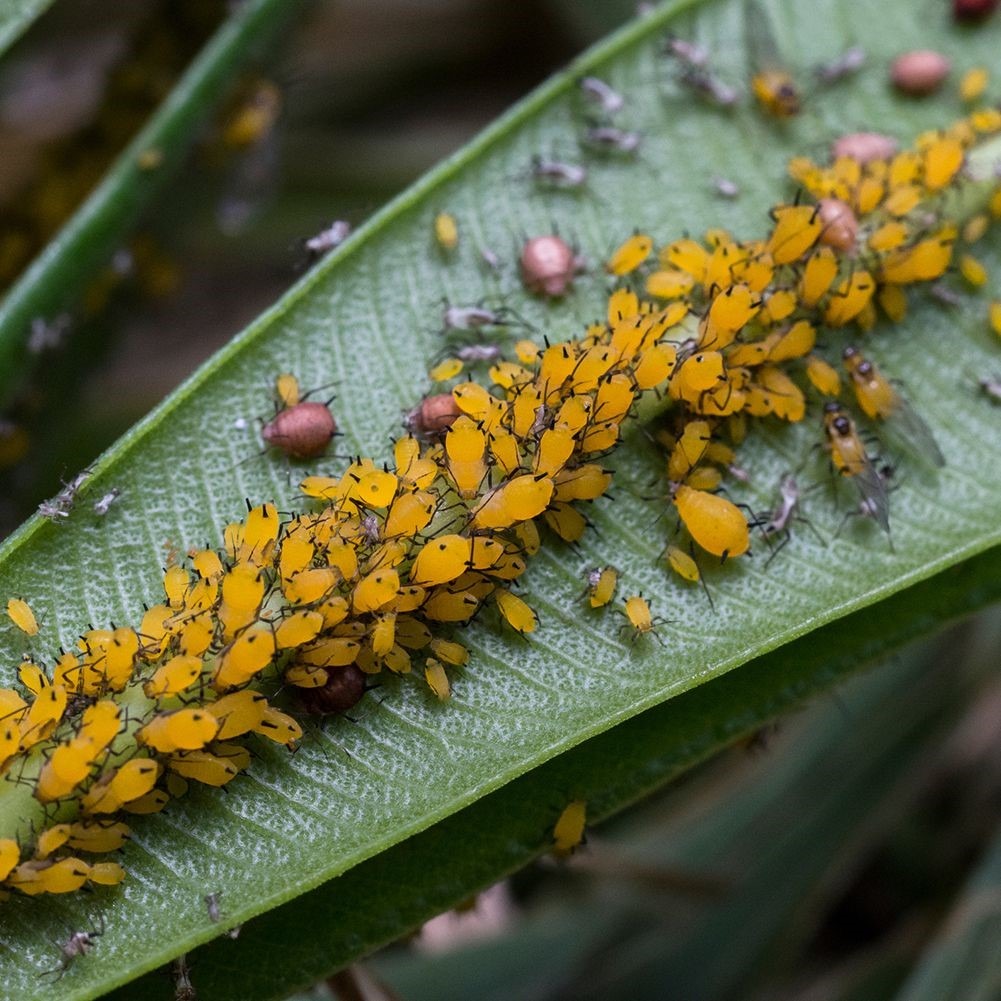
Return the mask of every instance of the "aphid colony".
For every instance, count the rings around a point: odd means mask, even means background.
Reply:
[[[20,690],[0,689],[0,888],[35,895],[119,882],[125,873],[105,858],[128,838],[128,815],[158,812],[192,781],[222,787],[250,764],[249,734],[294,747],[303,730],[268,694],[293,691],[306,713],[345,713],[364,696],[368,679],[382,672],[420,673],[436,698],[450,697],[450,675],[469,655],[452,634],[488,606],[519,635],[536,630],[536,612],[512,589],[540,544],[541,525],[569,543],[581,538],[589,524],[580,506],[605,495],[613,476],[602,464],[643,397],[671,408],[667,466],[671,502],[694,547],[725,560],[748,552],[751,526],[737,505],[714,491],[736,467],[734,449],[748,416],[800,421],[807,415],[805,383],[824,399],[823,426],[833,468],[857,485],[869,516],[887,523],[886,488],[841,397],[841,376],[816,349],[818,329],[873,325],[879,308],[894,322],[904,317],[906,285],[937,280],[951,263],[959,224],[945,216],[945,193],[958,183],[966,152],[981,134],[1001,130],[1001,113],[993,110],[919,138],[916,148],[863,164],[843,158],[826,168],[795,160],[791,171],[819,203],[778,205],[767,237],[739,243],[720,229],[655,250],[652,237],[637,233],[612,254],[606,269],[618,278],[643,276],[647,299],[622,286],[610,294],[606,318],[573,341],[543,346],[519,341],[514,360],[490,357],[490,387],[466,380],[430,397],[408,416],[409,433],[395,442],[391,466],[356,458],[340,476],[308,476],[300,486],[314,508],[282,519],[272,504],[262,504],[225,529],[222,550],[193,550],[165,570],[163,602],[148,609],[138,625],[91,629],[47,666],[26,658],[20,669]],[[853,347],[842,358],[856,403],[871,419],[894,419],[904,408],[893,386]],[[614,569],[603,567],[588,577],[588,602],[597,609],[609,603],[617,585]],[[637,637],[654,631],[656,621],[645,598],[627,600],[625,618]],[[674,545],[668,561],[687,580],[699,578],[692,557]],[[293,380],[283,376],[277,392],[287,414],[303,406]],[[29,608],[15,599],[9,616],[29,635],[35,624]],[[770,514],[767,531],[779,535],[794,515]]]

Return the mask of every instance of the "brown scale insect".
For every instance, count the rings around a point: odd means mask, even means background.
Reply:
[[[337,431],[337,424],[327,405],[319,402],[299,402],[280,411],[262,428],[261,437],[268,446],[275,447],[291,458],[298,459],[310,459],[322,455]]]
[[[328,670],[328,680],[324,685],[314,688],[302,689],[297,692],[300,702],[306,712],[315,715],[327,715],[344,713],[358,703],[366,692],[367,675],[354,664],[343,667]]]

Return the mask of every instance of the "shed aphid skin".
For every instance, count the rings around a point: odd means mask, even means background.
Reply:
[[[713,190],[721,197],[729,200],[736,199],[741,194],[741,189],[736,183],[729,179],[717,176],[711,179],[710,184]]]
[[[993,375],[978,377],[977,383],[980,389],[987,398],[992,402],[996,404],[1001,404],[1001,376]]]
[[[121,495],[121,491],[118,487],[113,487],[95,502],[94,501],[93,509],[96,514],[102,517],[107,515],[113,504],[116,503]]]
[[[820,85],[828,86],[840,82],[856,74],[866,65],[866,52],[861,46],[852,46],[839,55],[829,61],[818,64],[813,70],[813,76]]]
[[[513,325],[524,325],[509,308],[503,306],[493,309],[481,304],[468,306],[446,305],[442,315],[442,333],[480,331],[491,328],[499,328]]]
[[[631,157],[638,153],[643,143],[643,133],[622,129],[614,126],[604,125],[587,128],[582,135],[582,141],[584,146],[596,152]]]
[[[772,550],[765,565],[768,566],[788,543],[791,538],[791,527],[794,522],[800,522],[808,527],[822,545],[824,541],[811,522],[802,514],[800,501],[802,493],[799,484],[792,473],[785,473],[780,480],[778,488],[778,498],[774,507],[769,511],[756,517],[753,523]]]
[[[67,483],[64,483],[63,488],[54,498],[42,502],[38,508],[38,514],[52,521],[68,518],[74,504],[79,491],[91,474],[90,468],[82,470]]]
[[[572,854],[585,840],[585,835],[587,804],[585,800],[572,800],[562,811],[553,828],[553,842],[552,853],[558,857],[565,858]]]
[[[330,225],[313,236],[305,239],[303,244],[311,259],[316,260],[340,246],[348,237],[353,229],[349,221],[343,220],[335,220]]]
[[[443,251],[448,252],[454,251],[459,243],[459,234],[458,223],[453,215],[444,211],[438,213],[435,217],[433,226],[436,243]]]
[[[588,170],[584,165],[538,156],[533,156],[529,170],[529,176],[541,187],[563,190],[580,190],[588,183]]]
[[[726,109],[731,108],[738,104],[742,96],[739,89],[728,84],[713,73],[709,67],[710,53],[704,46],[670,35],[665,41],[664,53],[677,62],[677,82],[682,86],[702,99],[718,107]]]
[[[103,935],[105,931],[104,919],[102,914],[100,921],[100,927],[86,931],[75,931],[66,939],[58,943],[61,955],[59,965],[52,969],[41,972],[39,976],[53,976],[53,982],[60,980],[74,963],[78,959],[86,956],[97,943],[97,939]]]
[[[588,76],[581,79],[579,83],[579,89],[590,110],[597,113],[600,119],[611,119],[625,107],[625,101],[623,96],[600,78]]]

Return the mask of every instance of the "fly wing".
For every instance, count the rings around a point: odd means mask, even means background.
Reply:
[[[897,438],[911,451],[929,460],[937,467],[944,467],[945,458],[928,424],[898,392],[892,414],[887,426],[893,429]]]
[[[871,515],[883,530],[889,533],[890,529],[889,520],[889,497],[885,481],[871,461],[867,459],[858,473],[851,477],[861,497],[867,514]]]

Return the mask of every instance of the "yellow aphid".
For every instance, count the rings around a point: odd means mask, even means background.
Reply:
[[[691,274],[678,270],[658,270],[647,277],[645,285],[646,292],[652,297],[668,300],[676,299],[688,295],[692,290],[696,281]]]
[[[545,510],[553,496],[554,484],[550,477],[524,474],[508,481],[488,494],[473,513],[473,525],[478,528],[500,529],[509,527],[517,522],[526,521],[539,515]]]
[[[376,570],[359,581],[352,594],[352,604],[355,612],[359,614],[379,610],[391,602],[397,595],[400,589],[400,579],[395,570]]]
[[[991,329],[1001,338],[1001,302],[995,301],[989,305],[989,320]]]
[[[293,613],[282,620],[275,633],[276,643],[279,650],[295,648],[313,640],[323,627],[323,615],[316,611],[304,610]]]
[[[711,429],[708,421],[694,420],[688,422],[673,448],[668,463],[668,477],[673,481],[678,481],[684,478],[701,460],[711,440]]]
[[[485,460],[487,443],[485,435],[468,416],[462,416],[456,419],[445,438],[445,449],[448,460],[448,469],[461,496],[468,499],[475,496],[486,474],[487,469]]]
[[[430,369],[428,375],[432,382],[445,382],[459,375],[463,370],[464,364],[461,359],[453,357],[448,357],[441,362]]]
[[[371,644],[373,654],[377,657],[386,657],[392,650],[396,641],[396,613],[385,613],[377,618],[371,632]]]
[[[812,308],[828,292],[838,273],[838,259],[833,249],[829,247],[820,247],[812,254],[805,265],[798,287],[799,300],[805,307]]]
[[[747,552],[750,544],[748,523],[738,507],[726,498],[694,489],[683,484],[674,491],[673,500],[682,522],[695,542],[706,551],[723,559],[739,556]]]
[[[165,573],[163,583],[170,607],[176,609],[182,607],[185,593],[190,583],[188,572],[181,566],[171,566]]]
[[[223,605],[238,613],[256,613],[264,597],[265,585],[259,568],[252,563],[242,562],[233,567],[222,580],[221,589]]]
[[[977,242],[984,236],[990,225],[990,219],[988,215],[984,213],[978,213],[970,218],[964,225],[962,229],[962,238],[965,243],[970,244]]]
[[[650,236],[643,234],[635,234],[618,247],[613,253],[606,265],[607,272],[617,276],[628,274],[640,266],[649,256],[653,248],[653,241]]]
[[[471,539],[454,534],[433,538],[421,548],[411,570],[411,582],[423,586],[429,586],[448,583],[463,574],[470,565],[472,550]]]
[[[267,707],[267,698],[261,693],[248,688],[222,697],[214,702],[206,704],[205,709],[219,722],[219,728],[215,736],[215,740],[228,740],[256,729],[264,717],[264,713]]]
[[[568,431],[555,429],[548,429],[541,435],[533,465],[533,472],[545,476],[554,476],[561,471],[572,455],[575,447],[574,437]]]
[[[907,312],[907,299],[905,291],[900,286],[886,285],[881,287],[877,295],[879,305],[890,320],[896,323],[902,322]]]
[[[29,661],[23,661],[18,670],[18,676],[20,681],[29,692],[36,696],[45,688],[49,686],[50,682],[44,672],[36,665]]]
[[[256,727],[255,731],[273,741],[284,745],[292,749],[297,740],[301,739],[303,731],[300,725],[290,716],[272,707],[268,707],[260,724]]]
[[[67,823],[59,823],[45,830],[39,835],[36,842],[35,857],[42,861],[69,841],[71,833],[71,825]]]
[[[226,689],[244,684],[270,664],[276,652],[275,636],[269,628],[263,625],[257,625],[244,630],[220,656],[214,679],[215,686],[220,689]]]
[[[776,207],[772,212],[772,217],[775,222],[775,226],[766,244],[766,249],[777,265],[789,263],[798,259],[816,243],[823,231],[823,222],[816,206],[808,205],[788,205]]]
[[[603,495],[611,484],[612,474],[606,471],[598,464],[588,463],[570,470],[566,470],[555,479],[556,486],[553,495],[554,500],[564,502],[570,501],[593,500]]]
[[[40,771],[36,788],[36,796],[42,802],[49,802],[67,797],[90,773],[92,763],[87,745],[74,744],[62,744],[56,747]]]
[[[145,758],[136,758],[126,762],[117,769],[110,783],[111,792],[123,805],[150,793],[160,774],[161,766],[155,761]]]
[[[751,82],[752,92],[763,109],[769,114],[779,118],[792,117],[800,112],[801,103],[799,92],[794,81],[788,72],[780,69],[768,69],[753,75]]]
[[[513,349],[516,357],[522,365],[529,365],[533,364],[537,361],[540,351],[539,347],[531,340],[524,339],[516,342]]]
[[[280,520],[274,504],[264,504],[250,510],[244,523],[243,541],[238,554],[240,562],[250,562],[261,566],[270,559],[271,553],[276,543],[280,526]]]
[[[953,139],[943,137],[928,147],[924,152],[924,185],[931,192],[940,190],[950,183],[958,173],[963,164],[965,154],[962,144]]]
[[[439,212],[434,219],[434,235],[439,246],[446,251],[452,251],[457,247],[459,240],[458,226],[455,217],[446,212]]]
[[[283,587],[283,592],[288,601],[293,604],[309,604],[319,601],[343,580],[343,574],[337,569],[329,567],[304,570],[294,575]]]
[[[122,729],[121,708],[113,699],[103,699],[86,708],[81,715],[77,738],[91,742],[94,756],[107,747]]]
[[[968,254],[964,254],[959,257],[958,265],[960,272],[968,283],[972,286],[977,287],[981,287],[986,284],[988,277],[986,269],[982,263],[972,256]]]
[[[286,683],[303,688],[317,688],[326,685],[330,674],[323,668],[305,664],[295,664],[285,669],[282,677]]]
[[[464,666],[469,660],[469,651],[459,643],[439,638],[435,638],[430,640],[430,646],[436,657],[445,663],[455,666]]]
[[[179,638],[179,652],[187,656],[201,657],[211,645],[214,637],[214,623],[208,612],[201,615],[191,618],[182,628]]]
[[[497,590],[495,598],[497,605],[503,617],[512,628],[522,634],[532,632],[536,629],[538,620],[534,610],[521,598],[506,590]]]
[[[868,304],[876,290],[876,282],[867,271],[862,270],[854,272],[840,283],[831,295],[824,313],[824,321],[831,326],[843,326],[858,316]]]
[[[219,728],[218,720],[207,711],[195,709],[182,709],[175,712],[157,715],[137,732],[137,740],[164,754],[179,750],[190,750],[202,748],[214,738]]]
[[[26,716],[20,722],[22,749],[29,747],[50,735],[65,712],[68,696],[66,689],[61,685],[52,685],[41,692],[31,704]]]
[[[721,485],[722,479],[722,472],[717,468],[710,466],[703,466],[692,471],[685,479],[686,484],[698,490],[715,490]]]
[[[586,824],[586,800],[573,800],[562,811],[553,829],[553,853],[559,857],[567,857],[583,842]]]
[[[296,406],[301,401],[301,393],[298,379],[292,373],[280,373],[275,380],[275,395],[281,407],[288,408]]]
[[[100,862],[90,866],[88,878],[92,883],[104,886],[112,886],[120,884],[125,878],[126,874],[124,869],[119,864],[112,862]]]
[[[210,786],[219,787],[224,785],[237,775],[240,769],[234,761],[203,750],[195,750],[177,754],[171,757],[169,764],[171,770],[184,778],[194,780]]]
[[[37,635],[39,628],[35,615],[27,603],[21,598],[10,598],[7,604],[7,614],[18,628],[29,636]]]
[[[623,612],[627,620],[628,628],[631,628],[635,639],[648,634],[656,635],[656,626],[648,600],[639,595],[628,598],[625,602]]]
[[[597,608],[606,606],[613,598],[617,588],[619,575],[617,569],[611,566],[606,566],[588,570],[586,575],[587,585],[587,591],[590,607]]]
[[[961,79],[959,87],[961,99],[965,102],[973,102],[982,96],[986,90],[989,82],[989,74],[987,69],[983,67],[974,67],[967,71]]]
[[[808,321],[800,320],[782,332],[780,336],[769,352],[768,358],[772,363],[803,357],[813,350],[816,340],[816,330]]]
[[[71,825],[71,834],[68,844],[70,848],[98,853],[105,853],[117,850],[124,845],[130,833],[127,825],[121,822],[95,819],[78,821]]]
[[[442,663],[434,658],[427,658],[425,669],[425,679],[433,694],[440,700],[444,701],[450,698],[451,692],[449,679]]]
[[[807,377],[814,387],[823,395],[837,397],[840,392],[840,377],[836,369],[818,355],[810,355],[806,364],[806,371]]]
[[[218,554],[210,550],[205,550],[192,553],[192,566],[202,579],[217,581],[224,575],[224,569]]]
[[[666,552],[666,558],[669,565],[674,572],[688,582],[697,582],[702,578],[697,564],[693,557],[676,546],[668,545]]]
[[[0,839],[0,880],[5,879],[19,862],[20,858],[20,847],[16,840],[8,838]]]
[[[353,663],[362,645],[357,640],[350,637],[339,637],[335,636],[320,640],[309,647],[300,651],[299,660],[308,665],[319,667],[342,667]]]
[[[8,877],[8,882],[22,892],[30,896],[42,893],[66,893],[73,892],[81,888],[87,880],[91,867],[78,858],[66,858],[53,863],[45,862],[25,862],[18,866]]]
[[[910,247],[895,251],[885,257],[881,265],[879,277],[883,282],[899,285],[933,280],[943,275],[950,263],[952,254],[952,241],[946,236],[922,240]]]

